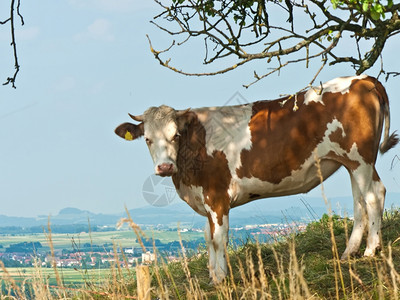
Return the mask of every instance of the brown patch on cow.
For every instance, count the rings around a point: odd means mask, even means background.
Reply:
[[[213,239],[213,238],[215,230],[215,225],[210,214],[208,212],[207,217],[208,221],[210,230],[210,234],[212,241]],[[214,247],[216,246],[214,245],[213,245]]]
[[[345,138],[345,133],[344,133],[342,128],[337,128],[336,130],[331,133],[328,137],[332,142],[336,142],[340,141]]]
[[[303,104],[305,93],[297,95],[298,111],[293,111],[294,99],[285,98],[272,101],[261,101],[253,103],[253,114],[249,125],[251,133],[252,149],[241,151],[241,158],[242,166],[236,170],[238,177],[255,177],[261,180],[276,184],[280,183],[283,179],[291,175],[293,170],[298,170],[311,155],[313,151],[323,139],[329,123],[336,119],[342,124],[345,137],[341,131],[336,131],[330,135],[331,142],[335,142],[348,153],[355,143],[359,153],[366,163],[373,164],[376,160],[382,128],[383,112],[380,108],[380,97],[378,89],[374,88],[374,83],[371,79],[363,80],[357,80],[352,81],[348,94],[325,92],[322,99],[323,103],[310,101],[307,105]],[[354,167],[356,163],[345,156],[340,157],[341,163]],[[282,106],[284,100],[288,101]]]
[[[258,194],[249,193],[249,198],[252,199],[258,198],[261,197],[261,196],[262,195]]]
[[[253,115],[249,125],[251,133],[252,149],[241,151],[241,158],[242,166],[236,170],[239,178],[248,177],[256,177],[263,181],[277,184],[286,177],[290,176],[293,170],[297,170],[311,154],[319,142],[321,142],[326,128],[318,125],[329,123],[329,119],[321,113],[324,109],[323,105],[319,103],[314,103],[307,105],[303,105],[304,99],[304,93],[297,95],[297,103],[300,110],[293,111],[294,99],[290,100],[282,107],[281,102],[287,99],[281,99],[273,101],[262,101],[253,103]],[[325,119],[318,122],[308,122],[320,116]]]
[[[347,154],[339,155],[332,151],[330,151],[326,156],[326,157],[336,161],[338,162],[347,168],[348,170],[353,171],[357,169],[360,165],[360,162],[356,161],[350,159]]]
[[[173,182],[178,190],[181,183],[190,186],[198,186],[203,188],[204,201],[217,215],[218,224],[222,225],[224,215],[228,215],[230,206],[230,198],[228,192],[230,182],[232,177],[228,165],[225,153],[221,151],[214,151],[211,156],[207,154],[206,145],[206,132],[204,127],[199,121],[194,113],[191,113],[189,122],[182,126],[181,137],[179,140],[179,149],[177,157],[177,167],[179,171],[172,176]],[[214,231],[214,225],[212,222],[209,215],[211,235]]]

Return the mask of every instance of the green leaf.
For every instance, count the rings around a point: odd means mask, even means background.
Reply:
[[[369,2],[368,1],[364,1],[362,7],[362,8],[364,12],[368,11],[369,7]]]
[[[374,4],[373,10],[374,10],[379,13],[382,14],[384,13],[384,7],[380,4],[376,4],[375,6]]]
[[[384,10],[384,9],[383,5],[377,3],[371,7],[371,16],[373,20],[378,20],[382,17],[383,18],[385,17]]]
[[[371,10],[371,18],[376,21],[380,19],[381,15],[382,14],[380,14],[374,10]]]

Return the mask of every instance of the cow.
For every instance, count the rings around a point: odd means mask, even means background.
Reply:
[[[127,140],[135,140],[143,135],[154,163],[154,174],[161,176],[171,176],[179,196],[194,210],[201,215],[207,217],[205,234],[209,256],[210,278],[217,282],[223,280],[227,273],[226,247],[228,240],[229,210],[257,199],[306,193],[317,186],[343,166],[350,175],[354,205],[354,226],[342,259],[355,255],[359,250],[364,231],[368,232],[364,256],[373,256],[381,246],[381,225],[386,191],[375,167],[378,152],[385,153],[399,142],[396,132],[389,135],[390,117],[388,97],[384,88],[377,79],[365,75],[337,78],[294,95],[275,100],[264,100],[242,105],[176,110],[168,106],[150,107],[141,115],[128,115],[139,124],[123,123],[114,130],[117,135]],[[382,130],[385,135],[380,145]]]

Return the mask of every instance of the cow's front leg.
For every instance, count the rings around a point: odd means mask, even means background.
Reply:
[[[220,282],[226,277],[228,270],[226,256],[226,247],[228,242],[229,220],[228,215],[219,214],[211,209],[208,209],[207,212],[208,221],[206,227],[206,239],[208,248],[209,258],[209,263],[210,275],[211,279],[215,282]]]
[[[211,233],[210,224],[209,220],[206,221],[205,232],[205,238],[207,246],[208,253],[209,259],[209,266],[208,264],[211,280],[213,277],[212,273],[213,274],[215,274],[216,257],[214,247],[212,242]]]

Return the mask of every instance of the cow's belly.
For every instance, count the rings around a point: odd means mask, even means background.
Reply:
[[[239,206],[256,199],[272,197],[284,196],[302,193],[306,193],[315,187],[318,186],[321,181],[317,171],[317,169],[314,162],[308,164],[304,164],[301,169],[292,172],[291,176],[286,177],[277,184],[276,184],[261,180],[255,177],[249,178],[245,177],[241,179],[237,178],[232,181],[230,189],[231,200],[231,207]],[[339,169],[341,165],[337,162],[330,160],[322,160],[320,163],[323,180],[326,179]]]

